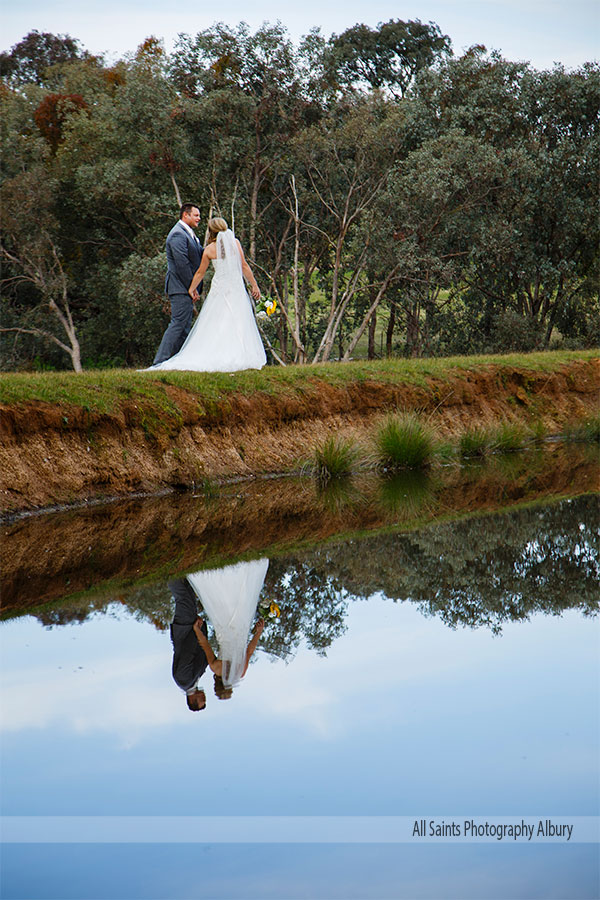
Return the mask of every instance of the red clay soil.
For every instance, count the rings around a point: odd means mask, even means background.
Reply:
[[[151,493],[196,484],[208,478],[217,480],[296,470],[311,457],[313,448],[331,433],[353,439],[368,449],[376,422],[392,410],[413,410],[424,416],[440,437],[454,437],[469,427],[494,425],[504,422],[526,425],[541,422],[550,434],[597,413],[600,382],[600,361],[579,359],[552,373],[492,365],[456,373],[443,379],[430,378],[426,386],[358,381],[338,388],[307,374],[303,389],[278,398],[258,392],[251,396],[229,395],[202,413],[198,395],[170,385],[167,390],[181,413],[175,420],[160,415],[138,403],[124,401],[116,413],[95,415],[77,407],[36,402],[0,407],[0,491],[2,511],[10,513],[104,497],[123,497],[138,492]],[[148,428],[148,419],[160,420],[159,427]]]

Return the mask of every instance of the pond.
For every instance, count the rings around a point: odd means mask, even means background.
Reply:
[[[1,627],[3,684],[2,803],[4,819],[3,897],[20,898],[423,898],[594,897],[598,895],[599,716],[598,505],[589,483],[597,480],[597,463],[587,455],[557,454],[433,475],[369,481],[319,492],[310,482],[233,486],[209,497],[185,495],[15,521],[5,527],[7,606]],[[198,663],[199,641],[191,626],[198,612],[206,625],[204,671]],[[188,709],[189,697],[203,696],[202,709]]]

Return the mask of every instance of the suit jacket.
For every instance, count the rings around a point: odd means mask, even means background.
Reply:
[[[172,674],[177,685],[184,690],[192,688],[207,668],[207,658],[205,652],[200,646],[193,628],[198,614],[196,597],[188,582],[184,579],[175,579],[168,583],[176,603],[174,618],[170,628],[171,639],[173,644],[173,653]],[[201,629],[207,634],[206,621]]]
[[[168,234],[166,241],[166,249],[168,268],[165,283],[165,292],[170,295],[187,293],[194,275],[200,264],[203,252],[203,248],[199,241],[192,238],[185,227],[178,221]]]

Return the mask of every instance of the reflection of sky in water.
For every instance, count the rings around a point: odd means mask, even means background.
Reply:
[[[499,639],[485,629],[452,631],[435,619],[427,619],[409,605],[375,599],[349,605],[347,632],[335,642],[324,659],[303,647],[290,664],[259,655],[231,700],[218,701],[206,673],[207,710],[191,714],[171,677],[171,646],[168,634],[129,618],[97,617],[81,625],[46,630],[30,618],[4,624],[4,812],[12,814],[197,814],[187,780],[171,777],[180,770],[212,774],[202,782],[202,814],[435,814],[594,814],[599,804],[595,776],[598,748],[597,623],[571,612],[561,618],[537,616],[529,623],[507,623]],[[44,778],[32,790],[31,777],[42,758]]]
[[[217,814],[470,816],[475,815],[594,815],[598,809],[598,622],[571,610],[559,618],[537,614],[528,622],[505,622],[501,638],[484,628],[451,630],[437,618],[425,618],[411,603],[397,604],[374,595],[368,602],[350,602],[345,631],[322,658],[303,644],[289,664],[258,654],[232,699],[219,702],[212,690],[212,677],[206,672],[207,710],[191,714],[171,676],[172,650],[169,635],[115,607],[83,623],[46,630],[32,617],[3,622],[3,812],[9,815],[206,815]],[[4,849],[4,897],[142,898],[225,897],[238,898],[299,897],[597,897],[598,848],[591,845],[526,846],[444,845],[264,845],[243,846],[9,845]]]

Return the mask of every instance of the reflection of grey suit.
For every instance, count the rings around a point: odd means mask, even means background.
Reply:
[[[165,332],[153,362],[154,365],[168,359],[180,350],[191,329],[193,313],[193,303],[188,293],[193,276],[200,265],[203,249],[198,239],[191,236],[180,220],[170,231],[166,241],[166,250],[168,266],[165,284],[165,291],[171,301],[171,320]]]
[[[178,686],[184,690],[189,690],[194,686],[207,667],[207,658],[205,652],[200,646],[193,628],[198,614],[196,598],[194,593],[186,579],[175,579],[167,583],[176,602],[174,617],[170,629],[174,652],[172,668],[173,677]],[[206,635],[207,627],[204,621],[202,629]]]

